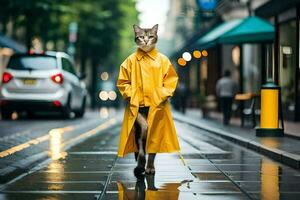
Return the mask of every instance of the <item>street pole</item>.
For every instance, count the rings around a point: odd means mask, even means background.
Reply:
[[[78,26],[77,22],[71,22],[69,25],[69,45],[67,51],[70,56],[74,59],[76,51],[75,44],[77,40],[77,36]]]

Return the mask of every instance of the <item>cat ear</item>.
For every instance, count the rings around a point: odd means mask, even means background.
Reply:
[[[133,27],[135,33],[140,32],[142,30],[139,26],[134,24]]]
[[[158,24],[154,25],[151,29],[151,31],[157,34],[158,28]]]

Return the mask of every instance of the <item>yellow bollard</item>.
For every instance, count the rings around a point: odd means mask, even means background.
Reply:
[[[280,94],[279,92],[280,88],[272,82],[268,82],[268,83],[262,86],[261,89],[261,109],[260,124],[260,128],[256,128],[256,136],[260,136],[261,137],[266,136],[277,137],[281,137],[285,134],[282,128],[279,128],[279,100]]]
[[[270,88],[272,89],[261,89],[261,115],[260,120],[261,124],[261,128],[278,128],[278,97],[279,91],[276,89]]]

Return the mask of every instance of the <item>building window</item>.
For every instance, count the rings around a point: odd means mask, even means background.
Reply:
[[[275,58],[274,54],[275,52],[274,48],[274,44],[266,44],[265,49],[266,49],[265,53],[266,61],[265,59],[266,73],[264,78],[263,76],[263,83],[265,83],[270,80],[274,82],[275,82],[274,78],[275,78]]]
[[[247,44],[243,45],[243,54],[248,56],[243,56],[243,80],[242,78],[243,84],[243,92],[245,92],[258,93],[260,89],[261,85],[261,57],[261,46],[258,44]]]
[[[297,45],[296,42],[296,19],[291,21],[279,24],[279,60],[280,58],[279,67],[279,82],[282,89],[282,96],[283,108],[286,114],[287,118],[293,119],[295,115],[295,87],[296,59],[297,59],[296,50]]]

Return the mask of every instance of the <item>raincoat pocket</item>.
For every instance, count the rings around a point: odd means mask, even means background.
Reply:
[[[130,105],[137,106],[138,106],[139,99],[138,96],[137,89],[132,89],[132,95],[130,99]]]
[[[161,89],[163,88],[159,87],[155,87],[153,93],[153,102],[156,107],[160,107],[163,106],[163,102],[165,102],[165,101],[162,97],[162,93]]]

